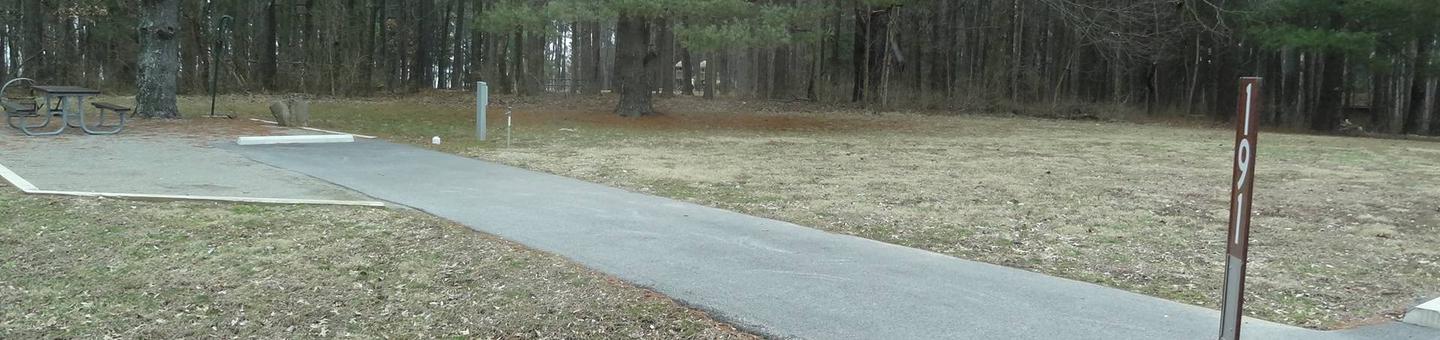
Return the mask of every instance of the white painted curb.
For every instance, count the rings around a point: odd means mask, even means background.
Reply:
[[[266,198],[207,196],[145,194],[111,193],[41,190],[0,163],[0,177],[24,193],[34,195],[47,195],[89,197],[99,197],[142,200],[182,201],[203,201],[239,203],[300,205],[327,205],[377,207],[385,207],[385,203],[376,201],[357,201],[301,199]]]
[[[354,135],[296,135],[294,136],[259,136],[239,137],[237,141],[238,145],[261,145],[284,144],[334,143],[349,143],[354,142]]]
[[[9,169],[0,164],[0,178],[4,179],[23,192],[27,193],[38,190],[38,188]]]
[[[1434,328],[1440,328],[1440,299],[1435,299],[1417,306],[1406,313],[1402,321],[1407,323]]]

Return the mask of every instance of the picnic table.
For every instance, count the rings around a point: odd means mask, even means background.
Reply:
[[[67,127],[80,128],[87,134],[98,135],[105,135],[118,133],[123,129],[128,108],[104,103],[92,103],[99,110],[98,121],[93,125],[86,122],[85,101],[102,93],[98,90],[74,86],[34,86],[32,80],[20,78],[6,83],[0,90],[8,97],[11,85],[28,86],[29,91],[18,98],[6,98],[4,105],[7,123],[11,126],[30,136],[43,136],[58,135],[64,132]],[[51,121],[54,116],[59,116],[62,123],[52,130],[46,131],[33,131],[50,125]],[[106,111],[117,114],[119,123],[113,126],[106,125]],[[44,117],[44,122],[32,125],[27,118]],[[35,101],[38,96],[44,100]]]

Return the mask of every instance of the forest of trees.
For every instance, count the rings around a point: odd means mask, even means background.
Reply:
[[[1156,115],[1206,115],[1222,120],[1234,114],[1237,77],[1252,75],[1267,78],[1266,123],[1333,132],[1346,121],[1385,133],[1435,134],[1440,131],[1436,98],[1439,65],[1440,1],[1416,0],[184,0],[179,1],[179,92],[204,92],[213,60],[220,60],[216,79],[224,92],[295,92],[343,96],[468,88],[476,81],[488,81],[494,91],[525,96],[545,94],[594,95],[608,90],[620,94],[617,114],[650,114],[650,96],[728,96],[787,101],[852,102],[874,109],[983,110],[1084,110],[1099,106],[1126,107]],[[141,0],[0,0],[0,78],[23,76],[54,82],[133,92],[139,67]]]

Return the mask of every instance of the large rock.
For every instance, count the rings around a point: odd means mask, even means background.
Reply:
[[[302,127],[308,126],[310,119],[308,101],[303,99],[291,99],[287,101],[289,107],[290,117],[289,122],[294,125],[287,125]]]
[[[275,120],[280,126],[292,126],[290,125],[292,114],[288,104],[282,101],[275,101],[270,105],[270,109]]]
[[[1440,328],[1440,299],[1435,299],[1415,307],[1406,313],[1402,321],[1407,323],[1434,328]]]

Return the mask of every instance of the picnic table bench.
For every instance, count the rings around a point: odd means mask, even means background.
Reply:
[[[34,114],[37,109],[36,105],[32,103],[23,103],[0,99],[0,105],[2,105],[7,112],[12,112],[24,114]]]
[[[126,121],[127,113],[131,111],[131,108],[103,102],[95,102],[91,104],[100,111],[98,115],[99,120],[96,127],[105,127],[105,123],[106,111],[117,115],[119,123],[111,131],[99,131],[99,133],[87,130],[87,133],[98,134],[112,134],[120,132],[123,128]],[[82,127],[83,125],[83,115],[82,117]]]

